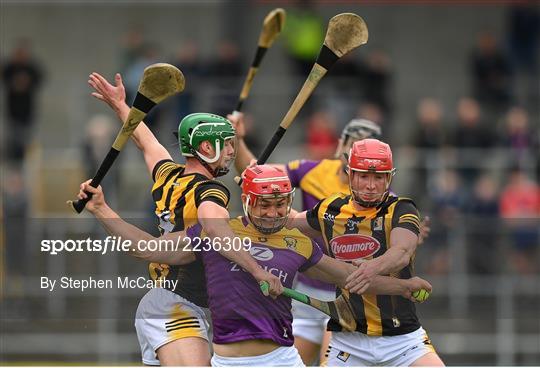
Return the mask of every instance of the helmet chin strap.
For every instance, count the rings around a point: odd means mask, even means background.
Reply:
[[[216,140],[214,145],[216,150],[216,153],[214,157],[212,158],[210,158],[204,155],[197,151],[196,152],[197,156],[201,158],[203,160],[208,163],[214,163],[219,160],[220,156],[221,150],[219,143],[219,140]]]
[[[243,202],[242,206],[245,214],[248,218],[251,224],[261,233],[266,235],[270,235],[279,232],[285,225],[289,215],[289,213],[283,217],[277,217],[273,219],[274,223],[272,227],[267,228],[260,225],[253,219],[255,218],[262,219],[262,217],[256,216],[251,214],[249,210],[250,208],[251,197],[248,195],[245,202]],[[278,224],[281,218],[284,220],[282,224],[276,226],[277,222]],[[255,205],[255,199],[252,204]]]
[[[383,203],[385,202],[389,195],[389,190],[387,190],[382,196],[380,200],[373,201],[369,202],[356,197],[353,192],[352,198],[355,202],[361,206],[367,208],[373,208],[378,207]]]
[[[190,146],[189,148],[192,154],[211,174],[214,178],[215,178],[226,175],[229,171],[229,167],[219,167],[215,168],[215,169],[210,166],[209,162],[212,163],[218,160],[216,159],[210,160],[209,158],[207,162],[207,157],[201,154],[192,147],[194,146]],[[218,147],[216,157],[219,158],[219,154],[220,150],[218,144]]]
[[[358,204],[363,207],[368,208],[373,208],[378,207],[387,200],[387,199],[390,194],[390,187],[392,180],[393,174],[391,173],[388,180],[388,184],[386,184],[386,189],[384,193],[382,195],[379,200],[371,201],[365,201],[360,198],[356,198],[358,197],[354,193],[359,191],[353,191],[352,186],[351,179],[349,179],[349,189],[351,193],[352,199]],[[348,173],[348,170],[345,171]]]

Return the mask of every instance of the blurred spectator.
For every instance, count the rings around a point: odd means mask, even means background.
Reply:
[[[419,126],[413,141],[415,146],[430,149],[438,149],[442,147],[445,142],[445,134],[442,119],[443,113],[440,101],[433,98],[424,98],[419,101],[417,108],[417,121]]]
[[[85,174],[86,178],[92,178],[95,174],[110,148],[117,130],[116,124],[106,115],[97,114],[90,118],[86,126],[86,136],[82,148],[82,152],[85,164],[84,166],[86,170]],[[117,199],[117,191],[119,178],[118,174],[121,170],[110,170],[103,180],[101,184],[108,200],[114,205]],[[114,166],[118,166],[119,162],[116,162]]]
[[[133,63],[144,55],[145,47],[144,34],[141,26],[137,25],[132,25],[129,31],[122,37],[121,44],[122,45],[120,59],[120,70],[122,75],[125,75],[130,68]]]
[[[361,93],[362,91],[361,70],[359,63],[355,60],[355,53],[348,53],[341,58],[332,68],[332,72],[328,73],[327,77],[332,85],[333,93],[327,101],[328,107],[337,118],[344,125],[355,113],[355,107],[362,96]]]
[[[334,119],[327,112],[319,111],[311,115],[307,124],[307,152],[309,159],[316,160],[321,160],[330,157],[334,154],[337,144],[338,138],[336,132],[336,125]]]
[[[493,144],[493,136],[490,129],[484,126],[481,121],[481,116],[480,107],[474,99],[466,98],[462,98],[458,103],[457,111],[458,119],[458,125],[452,138],[450,143],[457,149],[458,161],[458,165],[461,177],[464,181],[465,187],[471,187],[476,178],[481,167],[487,156],[489,159],[489,154],[486,150],[491,148]]]
[[[148,43],[141,46],[138,53],[134,54],[134,57],[128,65],[125,70],[123,79],[126,90],[126,100],[130,103],[132,102],[136,94],[142,76],[146,67],[159,61],[158,58],[159,53],[156,45]]]
[[[6,251],[6,263],[7,269],[10,275],[22,276],[26,274],[27,263],[28,265],[26,236],[27,232],[26,226],[29,208],[29,204],[22,174],[19,168],[7,170],[6,175],[2,177],[3,180],[1,189],[2,201],[3,222],[2,224],[4,231]]]
[[[512,98],[511,92],[512,88],[511,72],[510,63],[506,56],[500,48],[494,35],[488,32],[484,32],[478,36],[476,48],[473,52],[471,65],[472,69],[473,85],[474,96],[483,106],[491,111],[499,111],[508,107],[511,102]]]
[[[431,212],[433,216],[430,236],[427,238],[425,247],[431,254],[429,263],[426,272],[432,274],[443,274],[448,273],[450,266],[450,262],[449,249],[453,243],[452,234],[455,234],[455,229],[463,223],[460,221],[461,213],[461,209],[465,203],[464,192],[458,176],[455,171],[448,170],[440,172],[436,181],[436,186],[432,194],[432,205]]]
[[[536,0],[514,2],[509,8],[508,17],[508,46],[510,58],[517,77],[523,77],[523,82],[528,87],[527,96],[521,103],[530,103],[531,107],[538,105],[539,91],[539,68],[538,51],[540,48],[540,9]],[[519,81],[520,78],[515,79]]]
[[[384,125],[385,121],[385,117],[384,113],[379,106],[371,103],[362,103],[358,109],[356,118],[366,119],[372,121],[381,126],[384,134],[385,127]]]
[[[296,83],[300,85],[308,75],[312,68],[320,51],[325,35],[326,23],[314,7],[312,0],[295,0],[293,9],[287,9],[287,17],[283,31],[283,37],[289,57],[294,75],[299,79]],[[308,99],[301,110],[298,115],[298,120],[305,121],[322,106],[323,101],[315,94]],[[341,115],[339,110],[344,107],[337,104],[338,109],[337,113]],[[349,114],[351,111],[342,111],[343,114]],[[295,95],[291,96],[292,101]]]
[[[336,88],[345,96],[357,93],[360,87],[361,69],[359,63],[355,60],[354,53],[348,53],[339,59],[332,68],[332,72],[328,77],[333,80]],[[313,66],[313,60],[311,64]]]
[[[9,59],[2,68],[2,75],[6,88],[6,113],[7,127],[5,136],[7,149],[6,155],[9,160],[13,160],[16,163],[20,163],[24,158],[26,147],[32,140],[36,111],[36,95],[42,81],[42,67],[34,58],[31,51],[31,46],[28,40],[20,40],[14,49]]]
[[[134,55],[135,57],[127,67],[125,72],[123,75],[123,80],[126,91],[126,100],[129,106],[132,104],[139,86],[145,68],[150,65],[159,62],[159,52],[156,44],[147,43],[141,46],[141,52]],[[158,124],[161,114],[161,110],[160,106],[156,106],[145,118],[145,122],[150,126]]]
[[[241,81],[239,77],[245,72],[239,57],[238,45],[230,41],[224,40],[218,44],[218,52],[212,61],[208,64],[207,69],[208,74],[211,78],[211,85],[217,90],[213,93],[212,104],[212,110],[213,112],[224,116],[232,111],[236,106],[237,99],[241,88]]]
[[[287,17],[283,33],[286,42],[286,46],[295,71],[300,77],[307,77],[318,55],[325,37],[325,25],[322,18],[316,11],[313,6],[312,1],[308,0],[300,0],[295,2],[296,6],[292,9],[287,9]]]
[[[499,269],[500,261],[497,256],[499,254],[497,241],[500,237],[498,222],[499,213],[497,185],[493,178],[486,174],[484,174],[479,177],[474,186],[473,194],[466,204],[467,218],[467,249],[469,272],[475,274],[479,274],[491,273]]]
[[[425,193],[429,185],[434,179],[429,177],[430,169],[438,167],[438,159],[436,151],[442,148],[445,141],[445,135],[442,120],[442,110],[440,102],[433,98],[424,98],[418,102],[417,111],[417,121],[418,127],[412,140],[414,147],[421,150],[419,157],[418,167],[418,178],[415,186],[417,195]]]
[[[176,66],[182,71],[184,75],[190,82],[186,84],[186,87],[183,92],[174,97],[175,103],[174,119],[171,119],[173,126],[173,130],[177,130],[178,121],[183,117],[193,112],[194,110],[194,105],[195,95],[193,86],[199,86],[200,79],[202,75],[201,64],[199,56],[199,50],[196,44],[191,41],[182,44],[180,48],[178,49],[175,57],[174,64]]]
[[[381,109],[386,116],[390,115],[391,111],[390,92],[391,74],[389,57],[382,50],[376,50],[369,53],[362,67],[362,79],[363,101],[376,105]]]
[[[539,234],[540,230],[540,186],[536,183],[530,180],[524,172],[519,169],[513,169],[510,175],[509,180],[500,197],[500,213],[505,222],[510,233],[510,239],[512,248],[510,251],[510,261],[514,270],[523,274],[533,274],[540,271],[537,261],[537,253],[540,246],[540,239]]]
[[[529,116],[526,110],[520,107],[512,107],[507,113],[505,117],[505,124],[500,141],[503,146],[511,150],[511,155],[510,159],[515,163],[523,163],[533,155],[538,153],[538,133],[529,127]]]
[[[235,77],[243,74],[243,68],[239,56],[238,46],[233,42],[226,40],[222,40],[219,44],[217,49],[218,51],[216,57],[208,65],[208,74],[214,77]]]

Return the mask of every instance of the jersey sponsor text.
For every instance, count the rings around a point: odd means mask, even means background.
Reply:
[[[351,261],[359,259],[364,259],[374,255],[380,248],[380,244],[378,240],[370,236],[355,234],[344,234],[346,235],[335,236],[330,242],[331,249],[336,259],[346,261]]]

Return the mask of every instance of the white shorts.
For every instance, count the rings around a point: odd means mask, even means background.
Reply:
[[[282,346],[266,354],[256,356],[236,357],[223,357],[214,353],[211,362],[212,366],[232,367],[237,366],[257,366],[261,367],[268,366],[278,366],[301,367],[305,367],[297,350],[294,346]]]
[[[328,355],[327,366],[371,366],[375,365],[390,366],[409,366],[415,361],[426,354],[435,351],[425,330],[421,326],[419,329],[407,334],[395,336],[370,336],[356,332],[333,332],[328,351]]]
[[[171,291],[161,288],[153,288],[146,293],[139,303],[136,314],[135,326],[141,350],[143,363],[147,365],[160,365],[156,352],[158,348],[172,341],[183,338],[190,337],[199,337],[208,341],[209,319],[209,314],[208,309],[199,307]]]
[[[293,335],[296,337],[300,337],[316,344],[321,344],[323,336],[329,317],[325,314],[316,309],[298,301],[292,300],[292,307],[293,321],[292,325],[293,329]],[[335,291],[330,291],[314,288],[298,281],[295,287],[296,290],[309,296],[325,301],[331,301],[335,299]]]

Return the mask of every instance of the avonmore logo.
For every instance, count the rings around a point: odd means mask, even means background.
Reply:
[[[359,259],[364,259],[374,255],[380,248],[380,244],[378,240],[370,236],[355,234],[344,234],[331,239],[330,244],[331,249],[336,259],[344,261],[351,261]]]

